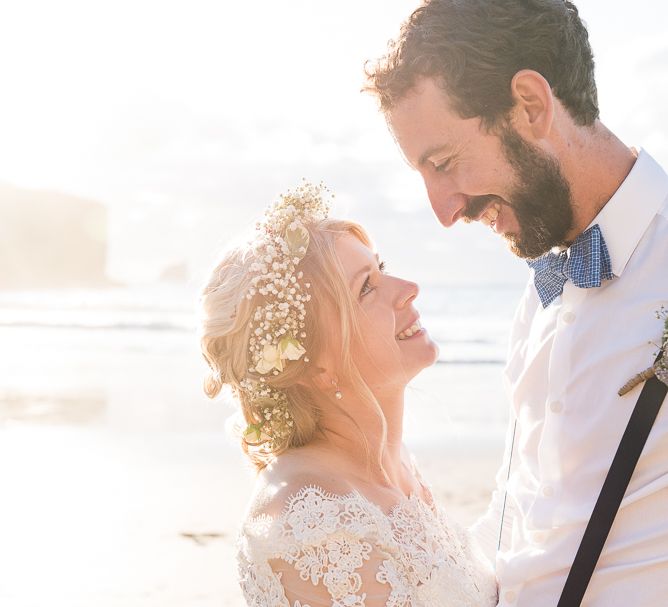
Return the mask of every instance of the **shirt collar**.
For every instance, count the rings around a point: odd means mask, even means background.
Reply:
[[[668,176],[664,170],[648,153],[641,149],[637,159],[631,170],[616,192],[588,227],[598,224],[603,234],[610,256],[614,275],[620,277],[630,258],[655,215],[660,212],[668,196]]]

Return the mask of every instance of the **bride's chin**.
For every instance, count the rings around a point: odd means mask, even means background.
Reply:
[[[430,366],[434,364],[438,359],[440,351],[438,344],[433,340],[429,338],[428,345],[430,352],[431,361],[425,366]]]
[[[427,366],[433,366],[438,361],[440,352],[439,346],[435,343],[431,342],[433,343],[433,351],[431,361]]]
[[[429,346],[426,350],[423,357],[421,357],[420,363],[414,375],[414,376],[418,374],[425,369],[434,365],[438,361],[439,355],[440,350],[438,345],[434,342],[430,340],[429,342]]]

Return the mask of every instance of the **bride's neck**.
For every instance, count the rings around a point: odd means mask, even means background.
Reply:
[[[326,411],[320,421],[321,428],[320,435],[316,441],[319,446],[328,451],[344,458],[359,474],[360,478],[370,478],[385,485],[399,485],[402,468],[401,452],[403,425],[404,395],[403,391],[377,397],[381,411],[377,411],[363,403],[350,402],[346,404],[345,411]],[[384,430],[381,410],[386,423]]]

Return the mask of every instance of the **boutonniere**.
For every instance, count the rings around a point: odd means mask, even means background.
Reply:
[[[619,396],[625,395],[638,385],[654,376],[664,384],[668,385],[668,308],[662,306],[659,312],[656,313],[657,318],[664,321],[661,343],[659,346],[659,352],[661,356],[652,366],[639,373],[629,380],[618,392]]]

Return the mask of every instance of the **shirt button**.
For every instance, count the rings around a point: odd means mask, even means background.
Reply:
[[[562,402],[558,401],[553,401],[550,405],[550,410],[554,413],[561,413],[563,409],[563,405]]]
[[[505,601],[509,603],[514,603],[517,597],[517,595],[513,590],[505,592],[504,597]]]
[[[567,324],[571,324],[575,320],[576,316],[573,312],[569,311],[568,311],[564,313],[562,317],[563,321]]]
[[[542,490],[542,495],[545,497],[552,497],[554,494],[554,489],[550,486],[544,486]]]

